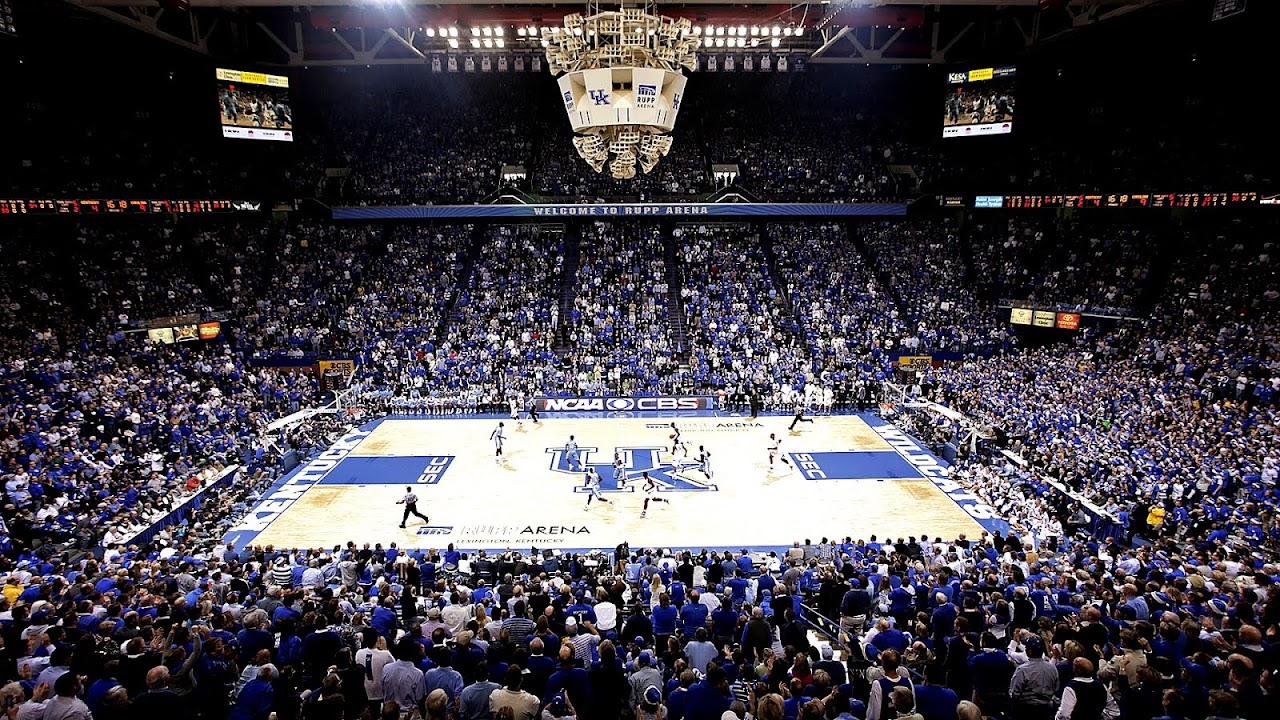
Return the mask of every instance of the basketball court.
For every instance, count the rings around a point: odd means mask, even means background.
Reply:
[[[987,506],[945,478],[945,465],[910,437],[871,414],[818,417],[789,433],[790,416],[767,416],[752,420],[703,411],[676,417],[640,417],[638,413],[544,415],[540,425],[494,417],[421,418],[392,417],[354,428],[325,452],[283,477],[227,535],[226,541],[281,547],[329,547],[347,543],[397,542],[401,547],[442,548],[451,542],[462,550],[524,548],[577,550],[613,547],[624,540],[641,547],[778,549],[806,539],[926,534],[948,538],[1008,528]],[[411,517],[405,529],[398,528],[404,507],[395,503],[411,485],[429,522]],[[594,466],[601,476],[604,503],[593,501],[587,510],[582,466]],[[689,467],[677,467],[670,450],[670,422],[676,422],[689,449]],[[639,477],[645,470],[655,480],[664,503],[652,503],[645,518],[640,517],[644,498]],[[490,435],[500,420],[506,423],[505,459],[496,463]],[[781,453],[791,464],[769,463],[770,432],[782,438]],[[711,452],[710,479],[695,466],[699,445]],[[613,454],[623,457],[629,482],[614,482]],[[576,464],[564,449],[572,435],[580,448]]]

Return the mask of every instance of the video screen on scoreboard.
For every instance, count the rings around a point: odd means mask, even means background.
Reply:
[[[946,94],[943,110],[943,138],[983,136],[1006,134],[1012,131],[1015,107],[1015,88],[1016,66],[1005,66],[948,73]]]
[[[281,141],[293,141],[293,133],[288,78],[283,76],[218,68],[216,72],[219,111],[223,137]]]

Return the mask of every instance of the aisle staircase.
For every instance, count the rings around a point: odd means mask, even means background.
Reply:
[[[681,291],[684,286],[684,275],[679,250],[679,241],[668,231],[664,237],[664,259],[668,289],[667,293],[668,309],[668,322],[673,347],[677,356],[684,357],[688,349],[685,313],[681,296]]]
[[[462,295],[471,289],[473,274],[481,252],[487,239],[487,225],[475,224],[472,229],[470,242],[463,255],[457,277],[457,282],[451,291],[447,304],[447,310],[441,314],[440,323],[435,331],[435,337],[438,342],[444,338],[448,327],[452,324],[456,324],[460,319],[459,303]]]
[[[864,228],[859,222],[846,222],[846,231],[851,242],[867,263],[868,268],[873,272],[880,291],[886,293],[895,306],[900,308],[905,307],[903,299],[890,275],[884,268],[877,255],[872,251],[865,241],[863,236]]]
[[[765,258],[772,285],[776,292],[784,311],[792,321],[791,325],[785,329],[795,342],[797,347],[802,348],[806,347],[805,331],[802,319],[794,301],[787,288],[789,280],[787,276],[780,272],[778,265],[778,259],[774,245],[773,235],[767,230],[758,234],[758,241]]]
[[[576,222],[558,226],[563,233],[564,261],[560,301],[560,320],[556,333],[554,349],[559,353],[568,352],[571,348],[570,332],[572,324],[571,319],[578,288],[578,273],[581,257],[582,224]]]

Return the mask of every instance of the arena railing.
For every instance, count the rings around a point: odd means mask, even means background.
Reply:
[[[884,397],[897,400],[894,411],[886,415],[885,419],[901,427],[905,432],[912,433],[911,423],[900,423],[895,417],[921,412],[942,416],[962,427],[959,437],[961,443],[969,446],[970,455],[977,456],[979,449],[978,440],[994,440],[995,434],[992,428],[981,424],[969,417],[952,409],[931,401],[914,397],[907,387],[886,381],[884,385]],[[1040,477],[1052,488],[1080,506],[1090,517],[1095,535],[1101,537],[1124,537],[1122,524],[1116,517],[1081,494],[1062,483],[1059,479],[1046,475]],[[999,449],[1002,455],[1021,467],[1030,467],[1030,463],[1020,454],[1007,449]]]

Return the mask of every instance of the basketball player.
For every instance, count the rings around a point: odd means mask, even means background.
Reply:
[[[780,456],[780,451],[781,439],[777,437],[773,432],[769,437],[770,444],[768,448],[769,454],[770,469],[773,470],[775,457]],[[791,466],[790,460],[784,455],[778,458],[789,467]]]
[[[681,432],[673,421],[670,426],[671,430],[670,438],[672,441],[672,447],[671,452],[674,456],[677,447],[681,442]]]
[[[281,128],[287,124],[291,124],[291,114],[288,106],[280,102],[276,102],[273,107],[275,119],[275,124],[277,128]]]
[[[1000,94],[995,101],[997,120],[1003,120],[1006,116],[1012,119],[1013,111],[1011,98],[1006,94]]]
[[[684,468],[690,465],[688,461],[688,449],[686,444],[681,442],[674,448],[672,472],[679,472]]]
[[[642,472],[643,483],[642,490],[645,494],[645,498],[640,518],[646,517],[647,512],[650,502],[660,502],[669,504],[668,500],[657,496],[657,486],[655,481],[649,475],[647,471]]]
[[[595,499],[606,504],[611,504],[611,501],[604,498],[601,492],[601,478],[594,468],[588,468],[586,474],[584,487],[588,488],[589,494],[583,510],[588,511],[592,500]]]
[[[500,421],[491,434],[491,439],[495,444],[495,464],[500,464],[503,460],[504,428],[504,423]]]
[[[401,504],[405,505],[402,521],[399,527],[403,529],[407,520],[411,514],[415,515],[423,520],[424,524],[429,522],[429,518],[418,511],[417,506],[418,497],[413,491],[412,486],[406,486],[404,496],[395,504]]]
[[[698,460],[699,465],[698,469],[706,476],[709,481],[712,477],[713,473],[710,467],[710,460],[711,454],[705,447],[700,445]]]
[[[509,400],[510,418],[516,423],[518,428],[522,428],[523,426],[519,416],[519,411],[520,403],[516,397],[512,396]]]
[[[798,393],[795,397],[794,411],[795,409],[795,417],[789,427],[789,431],[793,431],[797,422],[806,422],[811,423],[814,421],[810,418],[805,418],[804,415],[806,407],[804,400]]]
[[[957,88],[956,92],[949,97],[946,104],[946,114],[947,120],[946,124],[954,125],[959,123],[959,119],[961,108],[961,104],[962,88]]]
[[[566,461],[569,466],[570,470],[577,471],[581,471],[582,467],[578,457],[579,447],[575,440],[575,436],[571,435],[565,446]]]
[[[615,452],[613,463],[613,478],[618,489],[625,489],[626,485],[626,474],[623,460],[618,452]]]
[[[222,95],[223,116],[233,125],[236,123],[237,115],[236,101],[234,94],[225,91]]]

